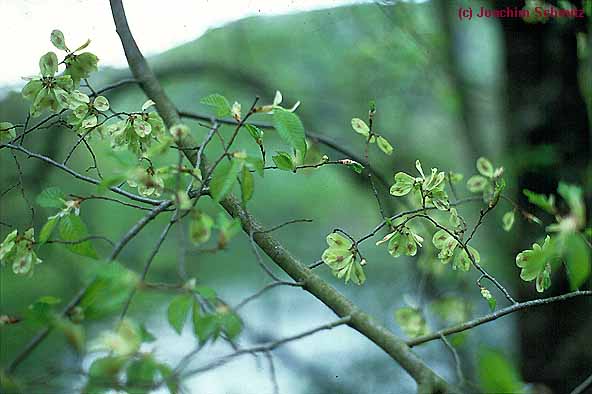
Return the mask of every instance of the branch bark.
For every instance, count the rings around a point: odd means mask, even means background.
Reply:
[[[351,320],[348,324],[380,347],[407,371],[418,384],[418,393],[441,393],[452,392],[452,388],[409,349],[405,342],[360,309],[289,253],[287,249],[269,234],[263,232],[264,228],[257,222],[232,194],[220,203],[231,216],[240,219],[243,228],[247,234],[253,234],[257,244],[274,262],[296,281],[304,283],[304,288],[330,308],[340,317],[350,316]],[[140,51],[130,31],[121,0],[110,0],[112,12],[117,31],[122,43],[132,74],[140,83],[144,91],[156,104],[157,109],[168,127],[178,123],[180,119],[176,108],[167,96]],[[178,144],[191,163],[195,163],[195,150],[183,149],[196,146],[189,137]]]

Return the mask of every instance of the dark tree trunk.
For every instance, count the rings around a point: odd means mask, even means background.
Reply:
[[[535,149],[547,145],[553,146],[556,155],[551,166],[539,165],[522,171],[518,177],[519,190],[525,188],[546,194],[555,193],[559,180],[582,184],[590,155],[590,135],[588,115],[578,82],[578,61],[576,39],[576,32],[586,30],[586,19],[570,20],[563,24],[553,21],[542,24],[529,24],[519,19],[501,19],[506,49],[508,132],[509,150],[516,155],[528,149]],[[592,342],[590,338],[592,302],[584,298],[565,304],[554,304],[517,315],[522,359],[521,367],[524,380],[546,385],[555,393],[569,392],[592,372]],[[569,291],[569,285],[563,272],[556,272],[553,277],[553,285],[549,296]],[[536,297],[533,287],[521,284],[520,300]],[[495,7],[523,7],[524,1],[495,1]],[[531,240],[519,239],[515,246],[516,250],[523,249]],[[580,8],[582,2],[572,2]],[[522,196],[522,204],[527,203]]]

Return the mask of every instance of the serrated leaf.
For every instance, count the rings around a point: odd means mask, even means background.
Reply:
[[[226,116],[231,113],[231,107],[227,99],[223,96],[219,94],[211,94],[201,99],[200,103],[213,107],[215,111],[215,115],[218,117],[222,117]]]
[[[176,296],[170,303],[167,310],[167,315],[168,321],[172,328],[179,334],[181,334],[184,325],[188,314],[193,302],[193,297],[189,294],[181,294],[183,295]]]
[[[80,218],[81,217],[71,214],[62,218],[59,225],[59,231],[61,239],[65,241],[78,241],[88,236],[88,232],[86,226]],[[98,257],[96,250],[90,241],[86,240],[87,241],[65,244],[67,249],[76,254],[77,254],[95,259],[99,258]]]
[[[212,198],[217,202],[221,201],[231,190],[243,166],[243,160],[233,159],[230,161],[225,160],[218,165],[214,171],[209,185]]]
[[[64,202],[67,198],[60,188],[56,187],[50,187],[45,189],[37,196],[36,201],[39,205],[45,208],[64,208],[65,206]]]
[[[281,138],[293,148],[297,151],[298,157],[302,162],[306,154],[307,146],[306,144],[304,127],[298,116],[295,114],[282,108],[274,108],[273,117],[274,125]]]

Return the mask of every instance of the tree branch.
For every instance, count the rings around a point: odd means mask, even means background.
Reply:
[[[444,336],[468,330],[483,324],[497,319],[514,312],[533,307],[571,299],[580,296],[592,296],[592,290],[588,290],[584,291],[576,291],[558,296],[539,299],[517,303],[497,311],[491,314],[474,319],[436,332],[407,341],[407,345],[412,347],[434,340],[439,339]]]
[[[349,316],[351,320],[348,324],[380,347],[396,361],[414,378],[422,392],[444,393],[452,391],[448,384],[411,351],[405,342],[361,310],[290,254],[283,246],[268,233],[263,233],[264,229],[250,214],[234,196],[230,195],[220,202],[232,217],[240,219],[243,228],[247,234],[252,234],[255,241],[272,260],[297,282],[304,282],[304,288],[320,300],[341,317]],[[169,128],[179,122],[179,115],[175,107],[163,90],[140,51],[129,29],[121,0],[110,0],[113,16],[132,74],[139,81],[147,96],[155,102],[158,111]],[[177,142],[179,149],[183,151],[191,163],[195,163],[196,150],[184,150],[183,147],[192,147],[196,145],[188,138]]]

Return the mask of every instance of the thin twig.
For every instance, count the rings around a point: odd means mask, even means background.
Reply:
[[[407,345],[413,347],[440,338],[441,335],[447,336],[456,333],[465,331],[488,322],[496,320],[511,313],[529,308],[567,300],[581,296],[592,296],[592,290],[588,290],[586,291],[576,291],[558,296],[532,300],[514,304],[490,314],[444,329],[440,330],[436,332],[407,341]]]
[[[318,332],[331,329],[349,323],[351,319],[351,316],[346,316],[335,321],[306,331],[296,335],[280,339],[269,343],[239,350],[235,352],[222,357],[204,366],[183,373],[183,377],[187,377],[201,373],[221,366],[227,363],[237,357],[246,354],[251,354],[271,351],[278,347],[290,342],[312,335]]]

